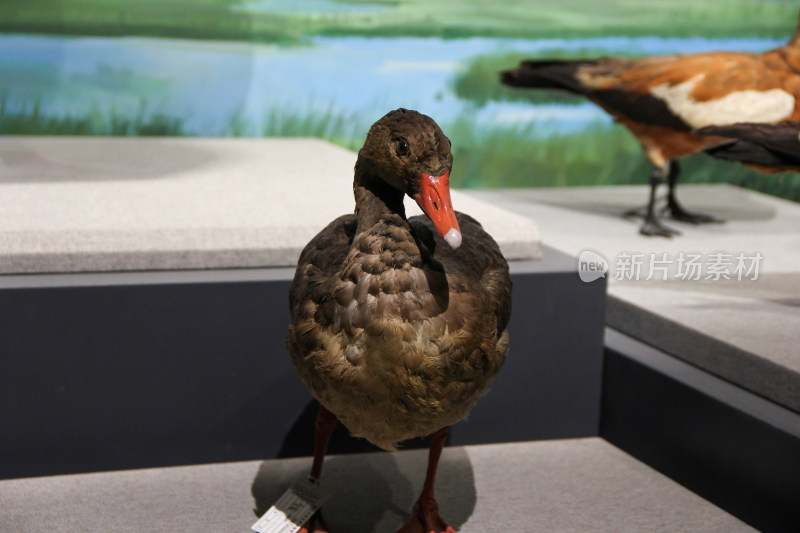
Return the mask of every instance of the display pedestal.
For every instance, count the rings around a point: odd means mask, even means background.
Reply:
[[[679,187],[679,197],[689,211],[705,212],[728,221],[723,224],[690,225],[664,219],[664,223],[683,232],[670,239],[638,235],[641,219],[623,219],[621,213],[647,200],[648,186],[584,187],[580,188],[471,191],[471,196],[536,220],[543,230],[545,244],[574,257],[587,248],[602,254],[610,262],[607,325],[619,331],[800,414],[800,351],[797,347],[797,326],[800,316],[800,204],[724,184],[702,185],[684,184]],[[676,276],[680,255],[703,254],[700,278]],[[737,254],[762,257],[757,269],[740,282],[734,272]],[[622,276],[615,268],[621,254],[637,257],[643,263],[637,280],[629,267]],[[730,271],[717,280],[709,268],[714,253],[729,255]],[[651,254],[671,268],[665,281],[659,270],[649,271]]]
[[[316,139],[257,139],[6,137],[0,140],[0,273],[0,335],[3,351],[0,387],[8,401],[0,405],[4,439],[0,439],[0,478],[304,455],[311,453],[314,408],[286,353],[285,337],[288,325],[288,289],[301,248],[332,219],[353,211],[352,176],[357,154]],[[510,351],[505,368],[467,421],[452,429],[451,445],[597,435],[598,431],[605,287],[603,279],[587,286],[579,281],[570,258],[551,249],[543,252],[536,222],[454,190],[453,206],[479,219],[510,261],[514,285]],[[333,453],[367,449],[364,443],[339,432],[330,445]],[[409,200],[408,215],[420,210]]]
[[[4,344],[0,387],[8,401],[0,406],[5,438],[0,439],[0,478],[306,455],[312,454],[314,414],[309,394],[296,375],[285,346],[288,317],[287,295],[294,269],[257,269],[21,276],[4,278],[11,287],[0,288],[0,338]],[[450,444],[470,444],[596,435],[599,426],[605,294],[602,280],[586,285],[577,278],[572,260],[558,252],[546,249],[543,260],[512,263],[513,311],[510,326],[511,346],[505,367],[467,420],[453,428]],[[364,449],[365,441],[349,438],[343,430],[331,445],[333,453]]]
[[[639,236],[637,229],[642,220],[624,220],[619,214],[647,199],[647,186],[631,186],[470,192],[478,198],[537,220],[544,229],[545,243],[573,256],[588,248],[610,260],[606,344],[600,436],[762,531],[799,531],[800,519],[796,495],[800,493],[800,382],[800,352],[797,348],[797,328],[800,312],[800,205],[724,184],[681,186],[679,196],[688,209],[727,219],[728,223],[695,226],[664,220],[684,233],[671,239]],[[673,261],[673,275],[680,255],[705,254],[701,279],[659,278],[657,271],[652,278],[645,262],[638,280],[624,279],[614,267],[621,253],[647,260],[650,254]],[[757,279],[708,279],[708,253],[762,255]]]

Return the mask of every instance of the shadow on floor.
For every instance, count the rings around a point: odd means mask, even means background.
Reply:
[[[314,439],[315,423],[319,406],[317,400],[311,400],[307,404],[284,438],[283,442],[276,457],[280,458],[313,456],[314,451]],[[327,451],[329,455],[371,452],[383,452],[381,449],[362,438],[351,437],[345,425],[339,424],[331,437]],[[408,440],[401,443],[400,448],[404,450],[428,448],[427,438],[422,437]]]
[[[364,533],[394,531],[410,518],[412,509],[424,482],[428,456],[426,439],[415,439],[403,444],[404,451],[396,453],[381,451],[369,453],[378,449],[363,439],[351,438],[341,424],[332,438],[321,478],[321,486],[333,496],[323,507],[323,516],[332,530],[356,533]],[[472,515],[476,501],[475,481],[471,461],[462,447],[445,447],[437,474],[436,493],[441,515],[456,530]],[[259,517],[290,487],[308,475],[311,465],[311,457],[267,461],[262,463],[251,487],[256,513]],[[317,407],[316,402],[310,402],[287,435],[279,456],[287,457],[313,454],[313,430]],[[424,449],[408,451],[409,445]]]
[[[188,145],[185,141],[172,139],[120,139],[105,137],[56,138],[14,137],[5,140],[0,147],[0,164],[4,170],[0,176],[0,183],[16,183],[49,182],[60,183],[98,181],[114,182],[136,180],[151,180],[170,176],[175,173],[184,173],[210,165],[219,159],[219,155],[201,145]]]
[[[537,203],[589,213],[616,217],[620,217],[630,209],[645,206],[648,198],[648,186],[608,186],[599,187],[543,188],[514,190],[514,201],[520,203]],[[775,209],[753,199],[748,190],[733,186],[714,184],[686,184],[677,186],[677,197],[687,210],[706,213],[724,220],[752,221],[773,219],[776,215]],[[665,206],[666,185],[659,189],[659,200],[657,204],[659,208]],[[482,191],[476,197],[487,200],[493,194],[504,194],[499,191]],[[506,207],[513,209],[512,205]]]

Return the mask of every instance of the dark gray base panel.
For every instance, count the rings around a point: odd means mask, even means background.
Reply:
[[[214,273],[201,275],[202,280],[2,288],[0,298],[0,478],[307,455],[311,453],[315,407],[291,365],[284,344],[287,323],[289,274],[280,279],[214,281]],[[452,428],[451,444],[466,444],[589,436],[598,434],[605,286],[600,282],[580,283],[569,260],[569,269],[515,272],[510,357],[493,386],[468,419]],[[372,449],[365,441],[352,438],[341,428],[331,443],[331,454]],[[427,444],[411,441],[407,448]]]

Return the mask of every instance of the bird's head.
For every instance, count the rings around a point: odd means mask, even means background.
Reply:
[[[451,143],[434,120],[418,112],[401,108],[390,112],[373,124],[369,131],[364,145],[359,152],[356,167],[356,174],[379,180],[414,199],[423,211],[431,220],[440,236],[454,249],[461,245],[461,233],[451,201],[449,187],[449,176],[452,166]]]

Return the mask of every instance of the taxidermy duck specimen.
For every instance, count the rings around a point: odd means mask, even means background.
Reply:
[[[665,211],[674,219],[695,224],[721,221],[707,215],[687,212],[677,200],[675,193],[679,172],[678,159],[721,142],[718,137],[695,134],[692,130],[710,126],[725,126],[737,123],[776,123],[800,120],[800,33],[796,33],[793,39],[785,45],[761,54],[724,52],[658,56],[639,59],[603,58],[592,60],[542,60],[522,62],[518,68],[501,73],[501,82],[514,87],[560,89],[584,96],[601,107],[632,132],[643,148],[654,168],[651,176],[649,202],[646,209],[629,211],[626,215],[638,214],[645,217],[639,233],[666,237],[680,233],[660,223],[655,211],[656,191],[659,184],[667,178],[669,187]]]
[[[315,450],[311,478],[319,479],[329,436],[339,421],[356,437],[362,437],[386,450],[394,450],[397,442],[427,434],[430,439],[429,463],[423,490],[401,532],[454,532],[440,517],[434,495],[434,481],[440,454],[451,425],[465,418],[499,371],[507,352],[511,289],[508,265],[495,242],[472,217],[454,211],[448,190],[452,158],[449,140],[431,118],[415,111],[399,109],[386,114],[371,127],[356,162],[354,183],[355,214],[340,216],[313,238],[302,252],[290,291],[290,323],[287,347],[300,378],[320,404],[316,427]],[[426,215],[406,218],[403,203],[406,194],[415,200]],[[329,531],[318,512],[300,531],[307,533]]]
[[[734,141],[707,149],[706,153],[716,158],[731,161],[738,161],[748,166],[765,173],[774,173],[788,171],[800,172],[800,122],[775,124],[754,124],[750,123],[727,126],[711,126],[695,131],[701,135],[710,135],[735,139]]]

